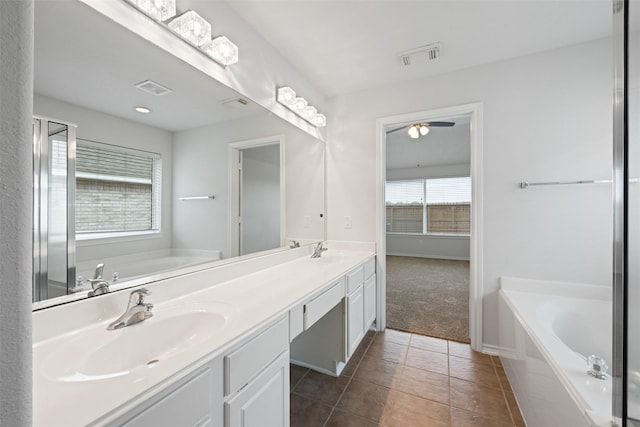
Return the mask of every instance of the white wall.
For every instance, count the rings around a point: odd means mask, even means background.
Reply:
[[[175,198],[186,196],[215,195],[214,201],[175,202],[173,208],[173,244],[178,248],[221,250],[224,258],[228,257],[227,250],[228,201],[227,144],[281,134],[285,136],[286,208],[286,233],[288,238],[321,240],[324,236],[324,219],[318,216],[324,212],[324,143],[295,128],[288,123],[268,114],[227,122],[175,133],[174,138],[174,164],[173,191]],[[304,227],[304,218],[307,214],[311,219],[311,227]]]
[[[602,40],[454,72],[414,82],[338,97],[330,100],[330,120],[327,171],[328,211],[328,238],[338,240],[374,241],[376,236],[375,221],[376,197],[376,149],[375,122],[377,118],[481,101],[483,105],[484,148],[483,155],[483,280],[484,344],[497,345],[497,301],[498,279],[500,275],[588,283],[609,286],[611,281],[612,215],[610,186],[604,185],[518,189],[518,183],[523,180],[534,181],[596,179],[610,179],[612,164],[612,56],[610,40]],[[345,215],[352,215],[352,229],[344,229],[341,219]]]
[[[32,315],[31,310],[32,286],[31,277],[32,255],[31,239],[32,227],[32,145],[33,39],[34,4],[32,0],[17,1],[0,1],[0,214],[0,421],[1,426],[30,426],[32,419]]]
[[[158,153],[162,156],[162,195],[161,232],[158,236],[128,237],[115,239],[84,241],[77,241],[77,262],[147,251],[171,248],[172,148],[172,133],[170,132],[81,107],[44,96],[34,95],[34,114],[41,115],[60,120],[77,124],[77,138],[127,147]]]
[[[281,246],[280,226],[281,222],[280,167],[280,145],[269,145],[267,146],[247,148],[242,150],[242,168],[243,172],[241,201],[242,211],[242,255],[277,248]]]

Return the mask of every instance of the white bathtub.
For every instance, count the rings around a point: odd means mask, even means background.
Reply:
[[[203,251],[166,249],[122,256],[89,260],[78,264],[76,278],[81,277],[85,280],[93,277],[97,264],[104,263],[103,277],[111,282],[113,274],[117,273],[118,279],[115,284],[139,278],[148,277],[191,266],[219,260],[221,256],[221,251]]]
[[[594,354],[606,359],[611,371],[612,357],[612,314],[611,291],[607,287],[507,278],[502,278],[499,302],[500,346],[511,353],[502,359],[504,366],[528,427],[569,426],[611,426],[612,379],[604,380],[597,379],[587,374],[586,356]]]

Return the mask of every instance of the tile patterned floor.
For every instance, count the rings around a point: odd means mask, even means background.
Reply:
[[[324,375],[291,364],[291,427],[421,427],[442,426],[465,427],[524,427],[524,423],[499,358],[475,352],[466,344],[387,329],[381,333],[369,332],[339,378]]]

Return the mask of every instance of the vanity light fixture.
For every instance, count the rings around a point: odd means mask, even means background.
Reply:
[[[282,104],[288,107],[292,106],[297,96],[295,92],[292,88],[288,87],[280,87],[277,91],[277,101]]]
[[[173,19],[168,24],[169,28],[186,40],[198,47],[200,47],[211,40],[211,24],[205,20],[193,10],[190,10]]]
[[[152,18],[158,21],[165,21],[175,16],[176,14],[176,0],[128,0],[132,3],[147,15]]]
[[[318,113],[315,118],[315,126],[320,127],[325,127],[326,125],[326,117],[324,114]]]
[[[151,109],[150,109],[146,107],[138,106],[139,107],[135,107],[135,111],[139,112],[140,113],[147,114],[151,112]]]
[[[237,63],[239,59],[238,47],[225,36],[219,36],[212,39],[212,32],[210,23],[193,10],[189,10],[176,17],[176,0],[125,0],[143,13],[161,24],[224,67]]]
[[[316,127],[326,127],[326,116],[318,112],[316,108],[308,104],[308,102],[305,98],[298,96],[292,88],[287,86],[277,88],[276,98],[277,102],[281,104]]]
[[[217,62],[225,66],[231,65],[237,63],[239,59],[238,52],[238,47],[234,44],[225,36],[219,36],[205,43],[202,47],[203,50]]]

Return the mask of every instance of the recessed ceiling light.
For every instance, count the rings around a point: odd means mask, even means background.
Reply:
[[[135,111],[139,112],[140,113],[146,114],[151,112],[151,109],[145,107],[139,106],[137,107],[135,107]]]

